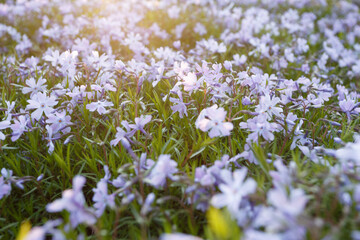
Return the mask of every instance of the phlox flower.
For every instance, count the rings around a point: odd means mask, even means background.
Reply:
[[[60,54],[58,50],[54,50],[56,51],[51,51],[51,53],[44,56],[43,59],[46,61],[51,62],[51,64],[54,68],[55,67],[58,65],[60,58]]]
[[[54,150],[55,147],[53,142],[54,138],[54,133],[53,129],[50,125],[46,125],[45,127],[47,131],[47,137],[45,139],[47,140],[48,152],[51,154]]]
[[[354,143],[350,142],[348,143],[343,147],[335,151],[335,157],[339,159],[340,161],[344,163],[349,162],[354,162],[356,166],[360,166],[360,141],[355,141]]]
[[[12,113],[10,113],[14,110],[15,106],[15,101],[12,102],[8,101],[5,100],[6,106],[7,104],[7,109],[5,111],[5,115],[6,119],[4,119],[10,121],[12,118]]]
[[[62,130],[63,133],[66,133],[70,131],[70,129],[69,127],[65,128],[70,124],[71,124],[71,117],[68,115],[66,115],[66,111],[62,111],[60,112],[56,112],[53,114],[49,115],[47,121],[46,119],[46,123],[51,124],[51,126],[54,132],[59,132],[57,131]]]
[[[20,138],[23,133],[28,130],[27,124],[29,123],[29,120],[26,116],[22,115],[21,115],[17,118],[19,119],[14,119],[14,123],[10,125],[11,130],[13,131],[11,135],[12,135],[11,139],[13,142]]]
[[[0,124],[0,130],[2,130],[10,127],[11,122],[6,120],[5,121],[1,121]],[[4,140],[5,139],[5,135],[0,131],[0,140]]]
[[[215,177],[209,169],[208,169],[204,166],[200,166],[202,167],[197,167],[195,171],[195,182],[199,182],[202,186],[211,186],[216,182],[216,178]]]
[[[150,193],[146,198],[143,204],[142,205],[141,211],[140,212],[142,216],[144,216],[152,210],[152,207],[151,206],[155,199],[155,197],[156,197],[154,193]]]
[[[256,190],[256,183],[253,179],[249,178],[245,180],[247,172],[247,168],[242,168],[244,169],[237,170],[232,173],[231,171],[225,169],[221,171],[220,176],[224,183],[221,183],[219,186],[221,193],[214,195],[211,200],[211,204],[217,208],[221,208],[226,206],[230,212],[238,212],[240,205],[242,201],[246,196],[255,192]]]
[[[267,95],[261,97],[260,100],[259,104],[256,108],[255,111],[258,113],[262,114],[267,113],[268,115],[268,117],[272,117],[274,115],[280,118],[283,111],[283,109],[282,108],[275,106],[280,102],[280,98],[276,97],[271,98],[270,95],[267,94]]]
[[[163,77],[165,68],[164,65],[160,65],[162,66],[158,67],[156,71],[157,71],[156,78],[152,83],[153,88],[154,87],[160,82]]]
[[[194,27],[193,29],[195,33],[199,34],[201,36],[205,35],[207,32],[206,27],[202,24],[198,22],[197,22]]]
[[[30,79],[26,80],[26,85],[29,87],[23,87],[22,92],[24,94],[31,93],[30,97],[37,93],[40,92],[45,92],[47,88],[46,81],[46,79],[40,77],[37,81],[32,77]]]
[[[237,155],[231,158],[227,155],[223,155],[221,159],[222,160],[216,160],[213,165],[208,168],[207,167],[203,165],[199,167],[196,168],[195,173],[195,182],[199,182],[202,186],[211,186],[215,184],[220,182],[216,180],[221,178],[220,176],[222,168],[223,169],[228,169],[230,165],[230,163],[235,163],[235,165],[239,165],[235,162],[240,158],[240,155]]]
[[[12,178],[13,174],[13,171],[5,168],[2,168],[1,171],[1,175],[7,179],[8,179]]]
[[[26,235],[24,240],[44,240],[46,239],[46,235],[48,234],[52,235],[52,239],[57,240],[65,240],[66,238],[61,230],[55,228],[62,223],[62,220],[56,219],[58,220],[50,220],[45,223],[44,226],[37,226],[31,229]]]
[[[223,64],[225,69],[229,71],[232,71],[232,62],[227,60],[226,61],[225,60]]]
[[[139,130],[143,133],[147,135],[146,131],[144,129],[145,125],[151,121],[152,117],[151,115],[142,115],[139,117],[135,118],[135,124],[129,124],[129,127],[135,130]]]
[[[177,7],[179,6],[174,5],[170,7],[167,11],[169,18],[174,19],[180,18],[179,17],[179,13],[180,15],[181,8]]]
[[[295,217],[302,213],[308,200],[308,198],[305,194],[305,192],[301,189],[290,189],[288,195],[286,189],[282,188],[277,188],[269,190],[268,195],[268,202],[281,211],[289,216],[291,216]]]
[[[85,205],[85,199],[83,194],[82,189],[86,181],[86,179],[82,176],[77,175],[73,179],[73,188],[66,190],[62,193],[62,198],[58,199],[51,203],[46,206],[46,210],[49,212],[60,212],[64,210],[68,211],[70,214],[70,220],[72,227],[76,227],[78,225],[82,223],[89,224],[93,224],[96,222],[96,218],[94,214],[92,209],[87,208]]]
[[[1,199],[5,196],[6,196],[10,195],[11,189],[11,184],[9,182],[5,181],[4,176],[1,176],[0,179],[0,199]]]
[[[100,115],[108,113],[108,110],[105,109],[105,107],[110,107],[114,105],[112,102],[110,102],[103,100],[98,100],[100,101],[90,103],[86,105],[86,109],[87,109],[92,112],[97,111]]]
[[[296,41],[297,45],[297,51],[301,53],[306,53],[309,49],[309,47],[307,43],[307,40],[306,40],[302,38],[298,38]]]
[[[221,136],[229,136],[230,132],[233,128],[233,124],[229,122],[225,122],[226,115],[227,113],[222,107],[218,108],[216,104],[211,107],[205,109],[201,111],[199,116],[195,123],[196,127],[205,132],[209,131],[210,129],[209,135],[211,138]]]
[[[237,66],[241,66],[241,65],[245,64],[245,63],[247,59],[248,58],[244,55],[235,54],[234,56],[233,54],[233,59],[232,63]]]
[[[26,108],[29,109],[35,109],[35,111],[31,113],[31,117],[36,120],[40,120],[41,116],[42,116],[44,112],[46,116],[49,116],[54,110],[53,106],[55,106],[58,102],[57,100],[56,102],[56,97],[54,96],[47,97],[46,93],[45,93],[38,92],[38,93],[33,95],[30,100],[27,100],[28,104]]]
[[[115,195],[113,194],[108,195],[108,185],[105,179],[101,179],[97,184],[97,187],[93,189],[94,195],[92,199],[95,203],[94,204],[94,208],[96,209],[95,213],[97,217],[100,217],[103,213],[107,205],[108,206],[114,209],[115,205]]]
[[[226,52],[227,49],[225,44],[221,42],[220,44],[215,40],[212,38],[211,38],[207,40],[203,39],[200,43],[205,49],[213,53],[222,53]]]
[[[116,146],[121,140],[121,143],[126,145],[125,147],[129,146],[130,148],[130,144],[126,137],[127,135],[127,134],[122,128],[118,127],[116,128],[117,132],[115,137],[116,138],[109,142],[112,146]]]
[[[177,62],[174,63],[174,72],[181,78],[183,78],[190,70],[189,63],[182,61],[181,63]]]
[[[179,99],[170,97],[169,101],[177,105],[171,106],[173,113],[179,112],[180,119],[181,118],[183,118],[183,115],[188,115],[187,113],[187,109],[186,105],[183,101],[182,93],[179,91],[178,93]]]
[[[143,170],[147,170],[151,168],[155,163],[152,159],[148,159],[146,153],[142,153],[140,157],[140,161],[138,162],[137,160],[134,164],[134,168],[136,175],[138,175],[140,169],[140,173]]]
[[[145,179],[145,181],[156,188],[161,188],[165,186],[167,177],[168,178],[173,180],[176,178],[172,175],[178,172],[177,166],[177,162],[171,159],[169,155],[160,155],[157,162],[156,162],[154,167],[151,169],[150,173]]]
[[[351,99],[347,100],[343,99],[345,100],[340,101],[339,104],[340,107],[343,112],[347,114],[347,115],[350,120],[350,114],[355,113],[360,113],[360,109],[359,104],[356,104],[354,100]]]
[[[275,132],[279,130],[279,125],[275,123],[268,122],[267,118],[268,117],[264,115],[260,115],[250,119],[245,123],[246,122],[241,122],[240,125],[241,128],[247,129],[252,132],[248,137],[248,140],[255,142],[257,141],[259,136],[263,136],[265,140],[271,141],[275,138],[273,132]]]
[[[246,159],[250,162],[253,163],[258,164],[258,161],[251,148],[249,144],[250,143],[246,143],[244,146],[244,150],[240,155],[239,153],[239,157]]]
[[[295,219],[272,207],[266,207],[262,206],[260,210],[252,224],[256,228],[260,228],[264,230],[248,229],[245,234],[245,239],[250,240],[261,240],[265,239],[276,240],[300,240],[304,239],[305,230],[302,226],[297,223]]]
[[[282,161],[282,160],[279,159],[274,162],[274,166],[276,167],[277,171],[270,171],[269,173],[270,175],[273,179],[273,183],[275,187],[281,188],[285,188],[291,185],[294,177],[296,176],[296,163],[292,161],[292,162],[289,163],[289,166],[285,166]]]
[[[182,83],[184,87],[184,90],[191,93],[192,92],[200,87],[200,84],[195,73],[189,72],[186,76],[182,77],[183,81]]]
[[[250,229],[246,233],[246,239],[251,239],[258,240],[266,238],[267,239],[285,239],[298,240],[303,239],[305,233],[304,228],[297,221],[297,217],[303,212],[308,199],[303,190],[301,189],[290,189],[288,194],[285,189],[276,188],[270,190],[268,193],[268,202],[273,206],[266,207],[264,206],[260,207],[258,214],[252,224],[256,228],[263,228],[265,232],[258,230]]]

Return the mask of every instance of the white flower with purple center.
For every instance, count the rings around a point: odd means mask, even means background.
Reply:
[[[27,87],[23,87],[22,92],[24,94],[31,93],[31,96],[39,92],[45,92],[47,88],[46,81],[46,79],[40,77],[37,81],[32,77],[30,79],[26,80],[26,83]]]
[[[41,93],[39,92],[31,97],[31,99],[26,101],[29,103],[26,108],[29,109],[35,109],[35,111],[31,113],[31,117],[36,120],[40,120],[41,116],[42,118],[42,116],[44,112],[46,116],[49,116],[54,110],[53,106],[54,107],[58,102],[55,96],[52,96],[48,97],[45,93]]]

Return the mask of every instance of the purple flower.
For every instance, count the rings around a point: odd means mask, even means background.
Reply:
[[[154,166],[155,162],[151,159],[148,159],[146,153],[142,153],[140,159],[140,165],[137,161],[134,163],[135,167],[134,169],[136,174],[138,175],[139,173],[139,169],[140,171],[145,170],[147,170]]]
[[[89,224],[95,224],[96,218],[94,214],[92,209],[87,208],[85,205],[85,199],[83,194],[82,189],[86,181],[84,177],[78,175],[73,178],[73,189],[65,190],[62,194],[62,198],[58,199],[51,203],[46,206],[47,212],[60,212],[64,210],[68,211],[70,214],[70,220],[72,227],[76,227],[77,225],[82,223]]]
[[[6,101],[5,99],[5,102],[7,106],[7,110],[5,112],[6,119],[4,119],[10,121],[12,119],[12,115],[11,113],[12,111],[15,107],[15,100],[14,102]]]
[[[266,115],[259,115],[254,118],[250,119],[245,123],[246,122],[241,122],[240,125],[241,128],[249,129],[252,133],[248,135],[248,140],[255,142],[257,141],[259,136],[263,136],[265,140],[270,140],[271,142],[274,138],[274,136],[273,132],[275,132],[279,130],[279,125],[275,123],[272,123],[268,122],[267,117]]]
[[[27,124],[29,123],[29,119],[26,116],[22,115],[18,117],[18,120],[15,119],[14,122],[10,127],[13,132],[12,131],[12,135],[11,139],[13,142],[17,140],[24,132],[28,130]]]
[[[51,126],[50,125],[46,125],[45,127],[47,131],[47,137],[45,139],[47,140],[48,152],[51,154],[54,150],[55,147],[53,141],[54,139],[55,141],[54,132]]]
[[[276,187],[281,188],[285,188],[291,185],[293,177],[296,176],[296,165],[294,161],[290,162],[289,166],[285,166],[282,161],[283,160],[276,160],[274,163],[275,168],[276,166],[277,171],[270,171],[269,173],[270,175],[273,179],[273,183]]]
[[[339,149],[335,151],[335,155],[340,161],[344,163],[349,162],[353,162],[358,166],[360,166],[360,141],[356,141],[353,143],[347,143],[344,147]]]
[[[113,194],[108,195],[108,189],[106,180],[102,179],[97,184],[97,188],[93,188],[94,195],[92,199],[95,203],[94,204],[94,208],[96,209],[95,213],[97,217],[100,217],[103,213],[107,205],[111,208],[115,208],[115,195]]]
[[[60,112],[56,112],[53,114],[49,115],[47,121],[46,119],[46,123],[51,124],[51,126],[54,132],[59,132],[57,131],[62,130],[63,133],[66,133],[70,131],[70,128],[66,128],[70,123],[71,125],[71,117],[67,115],[66,116],[66,111],[62,111]]]
[[[350,115],[351,113],[355,113],[359,114],[360,112],[360,108],[357,106],[360,104],[356,104],[354,100],[350,99],[351,100],[343,100],[339,102],[339,105],[342,111],[346,113],[349,120],[350,120]]]
[[[44,60],[50,62],[53,67],[56,67],[58,64],[60,59],[60,55],[58,50],[54,50],[56,51],[51,51],[51,55],[49,54],[44,56]]]
[[[199,182],[202,186],[212,186],[216,181],[215,177],[213,176],[211,171],[204,166],[200,166],[202,167],[197,167],[195,171],[195,182]]]
[[[6,196],[10,195],[11,189],[11,184],[5,181],[4,177],[2,175],[0,178],[0,199],[1,199],[5,196]]]
[[[170,97],[170,102],[177,104],[171,107],[173,114],[177,112],[179,112],[180,119],[181,118],[183,118],[183,114],[184,115],[188,116],[187,112],[187,108],[185,103],[183,101],[182,93],[179,91],[178,93],[179,99]]]
[[[127,135],[127,134],[122,128],[118,127],[116,128],[117,132],[115,136],[115,137],[116,138],[109,142],[113,146],[117,145],[121,140],[121,142],[124,146],[125,147],[130,147],[130,144],[126,137]]]
[[[150,174],[147,176],[145,180],[151,185],[152,185],[156,188],[161,188],[165,186],[166,182],[166,178],[168,178],[173,180],[176,178],[172,175],[178,172],[177,166],[177,162],[171,159],[169,155],[160,155],[155,165],[151,170]]]
[[[145,134],[148,135],[144,129],[144,126],[151,121],[152,117],[151,115],[142,115],[139,117],[135,118],[135,124],[129,124],[129,127],[135,130],[139,130]]]
[[[227,207],[230,212],[237,212],[244,197],[255,192],[256,190],[256,183],[253,179],[249,178],[245,180],[247,172],[247,168],[242,168],[244,169],[237,170],[232,173],[231,171],[225,169],[221,171],[220,175],[224,183],[220,184],[219,188],[221,192],[212,197],[211,202],[212,205],[218,208]]]
[[[150,193],[146,198],[145,201],[142,206],[141,211],[141,215],[144,216],[150,211],[152,210],[151,204],[153,203],[155,199],[155,195],[154,193]]]

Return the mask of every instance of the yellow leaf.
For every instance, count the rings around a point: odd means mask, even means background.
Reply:
[[[24,221],[21,225],[18,235],[16,239],[17,240],[25,240],[26,237],[31,228],[31,225],[29,221]]]
[[[214,234],[219,238],[222,239],[226,239],[229,237],[230,231],[226,218],[224,216],[221,212],[221,211],[215,208],[210,208],[207,214],[208,221],[211,229]]]

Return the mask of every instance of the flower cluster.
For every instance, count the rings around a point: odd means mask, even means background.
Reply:
[[[116,1],[76,0],[54,1],[27,0],[0,2],[0,149],[0,203],[11,207],[1,209],[6,239],[16,238],[16,230],[20,226],[19,239],[84,239],[88,237],[120,239],[181,239],[280,239],[359,239],[360,205],[360,142],[359,131],[360,97],[358,80],[360,76],[360,16],[359,5],[350,1],[300,0],[132,0]],[[21,227],[15,208],[34,225],[31,230]]]

